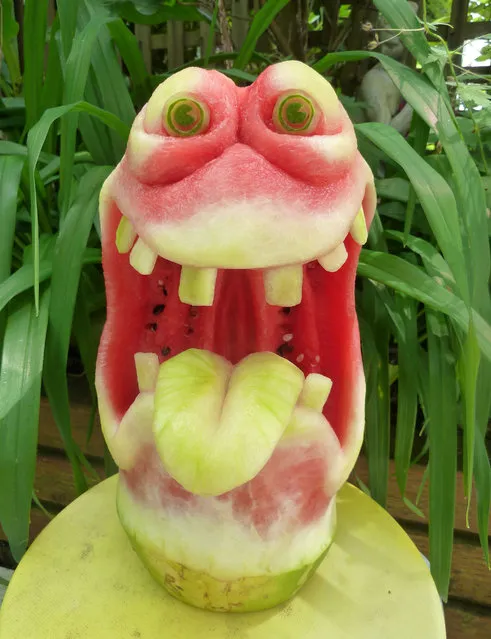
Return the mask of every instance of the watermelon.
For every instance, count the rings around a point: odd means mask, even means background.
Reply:
[[[364,422],[364,379],[354,298],[356,265],[375,207],[373,176],[357,149],[354,129],[329,82],[303,63],[290,61],[268,67],[250,87],[240,88],[220,72],[188,67],[161,83],[134,121],[125,155],[102,188],[100,202],[104,270],[107,294],[107,317],[98,354],[96,381],[102,427],[109,448],[119,468],[118,514],[132,545],[152,575],[174,596],[197,607],[223,611],[251,611],[272,607],[292,597],[311,575],[331,544],[335,527],[335,496],[353,468],[362,441]]]

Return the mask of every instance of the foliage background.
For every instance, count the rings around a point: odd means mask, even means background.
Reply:
[[[489,561],[488,544],[491,480],[487,438],[491,396],[491,328],[489,222],[491,183],[491,107],[488,78],[461,70],[435,22],[449,17],[449,1],[428,1],[425,20],[415,16],[404,0],[376,0],[371,8],[332,3],[279,0],[260,2],[249,13],[247,34],[238,48],[230,38],[233,15],[220,0],[202,5],[152,0],[58,0],[53,15],[46,0],[25,0],[21,17],[12,0],[2,0],[0,91],[0,349],[0,521],[18,560],[27,546],[30,506],[38,501],[34,489],[40,394],[46,392],[70,462],[78,492],[84,491],[93,470],[72,437],[67,365],[75,355],[83,367],[95,409],[94,367],[105,306],[97,206],[100,185],[123,154],[131,122],[156,85],[176,69],[161,67],[151,74],[146,67],[135,34],[135,24],[153,24],[164,31],[172,20],[208,24],[210,36],[193,64],[218,68],[240,83],[251,82],[266,64],[290,57],[303,59],[332,80],[351,115],[357,119],[362,107],[356,100],[356,87],[363,72],[374,62],[383,66],[416,112],[407,140],[385,125],[374,123],[357,124],[360,149],[376,174],[379,205],[366,248],[361,253],[357,298],[368,392],[365,448],[369,461],[369,492],[382,505],[386,504],[390,457],[394,456],[401,497],[417,513],[419,508],[405,497],[409,465],[425,462],[430,489],[430,562],[440,593],[446,598],[450,574],[457,470],[462,468],[468,507],[476,511],[485,561]],[[377,34],[361,23],[375,21],[379,9],[413,56],[409,67],[364,48]],[[487,4],[472,1],[472,12],[489,20]],[[476,503],[471,504],[472,483],[476,486]],[[108,455],[106,473],[115,471]]]

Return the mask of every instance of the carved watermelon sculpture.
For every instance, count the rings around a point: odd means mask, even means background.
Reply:
[[[360,245],[364,243],[375,206],[373,176],[357,149],[353,126],[328,82],[302,63],[290,61],[268,67],[250,87],[240,88],[219,72],[189,67],[161,83],[134,122],[125,156],[103,187],[101,198],[103,261],[107,291],[107,319],[98,355],[97,386],[103,434],[120,470],[117,511],[134,548],[153,576],[174,596],[198,607],[226,611],[249,611],[269,608],[291,597],[312,574],[332,541],[335,525],[335,495],[350,473],[361,446],[364,422],[364,380],[354,299],[354,280]]]

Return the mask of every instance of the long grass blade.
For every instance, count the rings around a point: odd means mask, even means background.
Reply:
[[[64,66],[71,49],[75,35],[77,22],[77,15],[81,4],[80,0],[56,0],[57,12],[60,22],[61,39],[62,49],[62,66]]]
[[[414,149],[422,158],[425,154],[425,151],[429,136],[429,125],[416,113],[413,114],[412,131],[414,135]],[[404,232],[405,240],[406,242],[410,233],[417,200],[417,195],[414,187],[411,187],[407,204],[404,226]]]
[[[477,381],[481,356],[472,321],[462,349],[457,368],[462,398],[463,408],[464,448],[463,464],[465,496],[467,500],[466,519],[467,526],[469,526],[469,515],[471,503],[473,475],[474,471],[476,400]]]
[[[399,292],[414,298],[425,304],[430,308],[441,312],[450,317],[462,331],[468,332],[470,316],[468,308],[461,299],[436,282],[420,268],[397,256],[373,251],[362,250],[357,274],[383,283]],[[482,353],[491,361],[491,327],[476,311],[472,310],[471,314],[476,332],[476,336]]]
[[[103,10],[97,11],[82,31],[76,35],[65,67],[65,85],[63,97],[63,102],[67,104],[79,101],[83,98],[87,81],[93,49],[96,44],[99,33],[102,27],[109,19]],[[70,204],[70,196],[72,181],[72,173],[74,157],[76,150],[76,136],[78,121],[78,112],[68,112],[61,123],[61,155],[60,176],[60,213],[63,220]]]
[[[60,53],[58,43],[59,32],[60,32],[59,18],[57,16],[51,26],[48,54],[42,93],[41,100],[41,104],[42,112],[61,103],[62,99],[64,83],[62,68],[60,60]],[[45,149],[53,154],[56,150],[58,131],[57,127],[53,126],[46,141]]]
[[[101,185],[109,172],[108,168],[96,167],[86,173],[80,182],[76,197],[58,237],[53,262],[53,271],[51,281],[51,297],[44,372],[44,381],[51,407],[73,469],[77,490],[82,493],[88,486],[80,465],[79,456],[71,432],[69,399],[66,372],[67,359],[74,311],[82,265],[83,256],[93,221],[98,209],[98,197]]]
[[[428,332],[429,376],[429,439],[430,443],[429,456],[429,480],[430,484],[429,521],[430,559],[431,569],[436,585],[443,600],[447,600],[451,569],[456,495],[457,451],[457,397],[455,373],[455,362],[450,341],[448,327],[444,318],[430,310],[427,314]]]
[[[48,4],[48,0],[25,0],[24,9],[23,39],[24,43],[24,73],[23,84],[26,112],[27,126],[31,127],[40,118],[42,111],[41,97],[42,93],[44,70],[44,58]]]
[[[33,490],[36,460],[39,412],[39,401],[49,301],[49,289],[44,288],[40,298],[39,315],[29,295],[24,295],[16,299],[9,308],[9,315],[7,323],[0,371],[0,406],[4,405],[12,393],[20,394],[20,398],[4,417],[0,420],[0,520],[9,540],[12,553],[15,559],[19,561],[26,549],[28,543],[31,499]]]
[[[19,30],[19,26],[15,19],[14,4],[13,0],[3,0],[0,7],[1,23],[0,27],[1,41],[1,49],[9,72],[11,85],[15,94],[19,88],[21,83],[21,77],[17,41],[17,35]]]
[[[121,19],[108,23],[109,32],[125,64],[132,82],[133,86],[136,90],[147,86],[149,78],[145,65],[142,53],[137,38],[124,23]]]
[[[254,51],[257,42],[260,37],[269,27],[271,23],[279,12],[288,4],[289,0],[267,0],[257,13],[252,21],[247,35],[236,59],[233,66],[238,69],[244,69],[249,62]]]
[[[396,476],[401,495],[405,496],[407,478],[410,465],[414,439],[418,402],[418,387],[417,378],[414,374],[415,363],[418,358],[419,345],[418,341],[416,303],[412,299],[396,295],[395,303],[397,312],[404,327],[403,332],[398,332],[398,365],[399,369],[397,399],[397,409],[395,447],[394,459],[395,457]]]
[[[81,101],[77,103],[52,108],[45,112],[39,122],[30,130],[27,141],[28,151],[29,181],[31,205],[32,236],[34,255],[33,259],[34,267],[34,289],[36,308],[38,303],[39,277],[39,231],[38,208],[35,176],[36,166],[44,143],[53,122],[72,111],[82,112],[96,117],[112,128],[126,140],[130,129],[114,115],[86,102]]]
[[[486,563],[490,566],[489,541],[489,514],[491,511],[491,471],[485,436],[477,430],[475,440],[475,450],[474,475],[476,487],[477,503],[477,512],[479,536]]]
[[[18,192],[21,175],[24,164],[24,160],[18,156],[0,156],[0,226],[1,230],[0,239],[0,285],[10,276],[11,270],[11,263],[16,221]],[[2,352],[3,335],[5,324],[5,319],[4,315],[0,310],[0,357]]]
[[[460,223],[454,196],[450,188],[443,178],[433,169],[407,143],[402,136],[391,127],[376,123],[358,125],[357,130],[369,139],[401,166],[408,176],[421,204],[440,248],[451,269],[459,290],[460,295],[469,305],[469,294],[465,260],[463,254],[463,247],[460,232]]]

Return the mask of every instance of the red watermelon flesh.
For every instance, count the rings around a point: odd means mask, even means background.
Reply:
[[[145,123],[145,109],[139,117],[140,136],[151,138],[151,151],[140,152],[139,144],[130,142],[126,156],[108,182],[102,214],[103,259],[107,296],[107,320],[101,341],[97,369],[98,393],[104,399],[111,423],[104,428],[109,445],[117,438],[118,424],[139,393],[133,354],[156,353],[161,363],[190,348],[209,350],[235,364],[251,353],[273,352],[295,364],[304,374],[319,373],[332,379],[333,387],[323,413],[347,456],[356,456],[360,442],[360,405],[363,401],[363,374],[354,298],[354,282],[360,247],[348,233],[361,204],[369,225],[375,204],[369,171],[357,152],[339,151],[335,137],[345,135],[348,147],[354,138],[352,127],[340,104],[331,118],[323,112],[315,132],[307,136],[280,135],[272,129],[271,112],[277,91],[268,69],[251,88],[239,89],[219,73],[195,70],[198,81],[192,92],[209,105],[212,113],[208,133],[191,138],[169,138],[155,122]],[[264,258],[264,266],[277,266],[268,261],[269,227],[258,226],[257,261],[252,268],[238,268],[222,263],[220,250],[213,265],[219,268],[212,307],[192,306],[181,302],[178,293],[181,265],[211,266],[199,255],[187,262],[170,261],[156,238],[155,228],[164,235],[185,222],[191,224],[202,208],[220,210],[239,203],[267,216],[271,202],[306,229],[316,242],[309,226],[315,216],[323,216],[334,230],[323,239],[326,254],[342,239],[348,254],[347,262],[336,272],[326,272],[315,259],[324,255],[315,250],[303,263],[302,303],[291,307],[272,306],[266,303],[262,269],[255,265]],[[266,538],[279,518],[286,519],[285,529],[299,529],[323,516],[334,493],[325,488],[329,466],[335,463],[321,433],[309,438],[280,442],[262,470],[247,483],[213,498],[188,492],[166,471],[153,445],[142,443],[132,467],[120,472],[124,482],[136,500],[156,509],[195,509],[208,501],[231,502],[234,516]],[[129,263],[128,255],[118,253],[114,237],[123,215],[132,222],[137,233],[159,255],[151,275],[141,275]],[[316,137],[333,139],[331,157],[309,141]],[[274,246],[290,242],[279,220]],[[309,255],[309,242],[303,243],[300,253]],[[244,259],[254,253],[255,247],[247,246]],[[206,256],[213,255],[213,246],[206,246]],[[339,481],[347,478],[344,467]],[[207,241],[204,227],[203,244]]]

